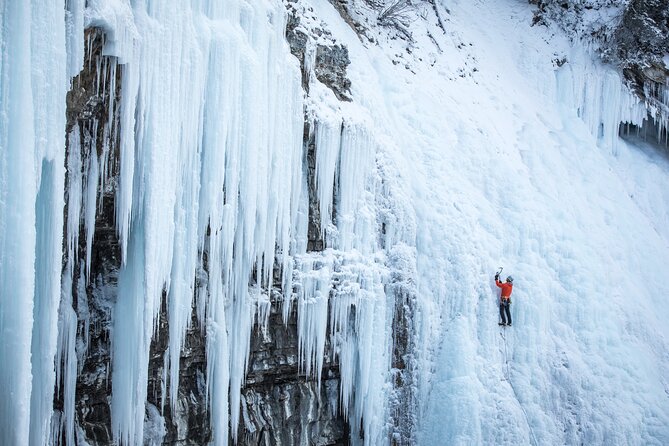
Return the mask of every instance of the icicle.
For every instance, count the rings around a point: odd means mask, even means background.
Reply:
[[[25,218],[21,223],[26,226],[35,225],[36,242],[34,256],[35,291],[32,324],[31,357],[32,391],[30,405],[30,444],[45,444],[50,433],[49,423],[53,410],[53,395],[56,377],[53,365],[57,348],[58,306],[60,294],[63,237],[62,239],[65,170],[64,154],[65,102],[68,83],[67,58],[83,59],[83,48],[65,48],[68,40],[64,2],[35,1],[31,3],[32,13],[30,28],[20,28],[20,32],[28,34],[31,42],[31,68],[23,67],[20,76],[31,78],[34,116],[34,149],[27,144],[21,149],[29,154],[32,150],[37,176],[32,187],[37,187],[37,195],[34,202],[27,201],[35,210],[35,222]],[[30,176],[30,169],[24,170],[17,164],[10,167],[20,175]],[[30,140],[27,127],[21,136],[26,142]],[[76,378],[76,370],[72,370],[70,379]],[[13,286],[22,287],[12,278]],[[9,56],[9,65],[16,64]],[[14,373],[23,373],[14,368]],[[80,8],[74,12],[83,13]],[[15,444],[26,444],[22,441]]]
[[[339,239],[338,249],[348,251],[355,248],[364,253],[371,254],[375,246],[377,234],[374,194],[375,190],[374,179],[374,156],[376,151],[373,140],[364,128],[356,124],[346,124],[342,134],[340,163],[338,169],[338,181],[337,224]]]
[[[265,337],[268,337],[269,333],[269,320],[271,309],[272,302],[269,294],[262,293],[259,289],[256,288],[254,296],[256,303],[257,307],[256,314],[256,319],[255,323],[258,326]]]
[[[659,143],[663,143],[669,146],[669,79],[663,84],[648,80],[644,84],[644,95],[646,99],[646,107],[648,108],[650,117],[654,118],[656,125],[656,133],[655,137]]]
[[[83,367],[83,358],[85,358],[90,344],[90,330],[91,316],[88,301],[87,288],[87,277],[84,262],[81,262],[77,293],[77,302],[76,306],[77,312],[77,319],[82,322],[81,331],[78,333],[77,356],[78,375],[81,371]]]
[[[152,331],[152,314],[147,314],[145,290],[145,275],[144,271],[145,253],[143,227],[138,227],[132,234],[128,247],[130,253],[126,265],[119,273],[117,301],[113,310],[114,324],[112,335],[112,395],[111,400],[112,430],[115,438],[123,445],[142,443],[148,373],[143,364],[148,364],[148,352],[150,341],[145,334]]]
[[[339,156],[341,139],[342,125],[341,120],[336,120],[332,121],[318,121],[316,125],[315,137],[316,143],[316,179],[320,209],[321,234],[324,238],[328,226],[332,224],[332,211],[334,188],[335,174]]]
[[[224,305],[224,292],[222,280],[221,249],[221,238],[219,230],[212,235],[208,250],[211,259],[210,270],[207,292],[208,296],[208,318],[206,322],[207,330],[207,368],[206,372],[207,390],[207,400],[211,413],[212,426],[216,434],[214,443],[223,445],[227,443],[228,434],[229,406],[229,387],[230,379],[229,360],[230,356]]]
[[[288,263],[284,268],[284,276],[282,281],[284,293],[284,300],[282,308],[282,319],[285,325],[288,321],[292,306],[293,299],[292,292],[292,271],[297,268],[293,260],[294,256],[298,256],[306,253],[307,247],[308,217],[309,210],[308,207],[308,189],[306,175],[302,173],[302,178],[295,183],[301,184],[300,193],[296,210],[294,214],[292,227],[294,235],[291,244],[291,252],[292,256],[288,258]]]
[[[64,169],[54,161],[42,163],[40,186],[36,199],[36,225],[37,240],[35,256],[35,288],[33,320],[34,320],[31,354],[32,358],[31,434],[31,444],[44,444],[49,433],[49,420],[52,412],[55,377],[53,366],[53,360],[56,349],[56,339],[58,308],[58,302],[60,295],[60,274],[62,250],[62,233],[53,229],[62,227],[63,223],[62,198]]]
[[[68,180],[68,184],[67,195],[68,199],[67,216],[67,253],[76,259],[78,255],[78,249],[79,231],[82,202],[82,171],[80,130],[78,125],[74,125],[68,137],[69,145],[69,150],[67,162]]]
[[[100,164],[99,171],[99,178],[97,204],[97,212],[101,212],[103,208],[105,191],[110,180],[109,162],[110,160],[110,140],[116,140],[116,136],[110,136],[110,128],[113,123],[105,122],[102,132],[103,144],[99,160]],[[114,115],[115,120],[118,115]],[[117,125],[113,127],[116,129]]]
[[[109,72],[109,89],[108,93],[109,102],[108,107],[107,116],[109,116],[109,125],[113,125],[115,114],[116,102],[115,104],[116,94],[116,74],[118,65],[117,64],[117,58],[109,58],[105,58],[105,62],[108,66]],[[105,76],[107,72],[107,67],[105,67]],[[96,135],[97,131],[92,134]]]
[[[316,56],[317,47],[315,43],[311,38],[306,41],[304,56],[304,70],[306,77],[307,85],[311,86],[311,84],[315,78],[314,68]]]
[[[73,279],[75,260],[74,253],[69,252],[66,267],[63,274],[63,281],[62,296],[59,313],[58,328],[58,346],[56,358],[57,381],[64,404],[62,416],[61,432],[58,437],[66,439],[62,444],[67,445],[74,444],[74,412],[77,369],[76,340],[77,316],[72,307],[73,285]]]
[[[318,255],[314,258],[305,257],[302,261],[298,280],[300,284],[297,301],[298,305],[298,356],[301,369],[306,375],[315,377],[320,387],[322,368],[324,358],[330,291],[332,287],[332,258],[322,257]]]
[[[95,228],[95,219],[97,208],[96,202],[97,196],[97,188],[100,181],[99,174],[99,163],[95,141],[97,133],[97,121],[95,121],[92,131],[92,137],[90,153],[87,159],[86,180],[84,195],[84,224],[86,239],[86,259],[85,264],[86,268],[85,277],[88,282],[90,279],[90,269],[93,239]]]
[[[97,56],[95,60],[96,68],[95,67],[96,78],[95,89],[96,87],[95,94],[97,96],[101,96],[101,87],[102,79],[104,75],[104,73],[102,73],[103,68],[102,64],[103,58],[99,56]]]
[[[115,217],[121,246],[122,262],[125,263],[127,256],[127,248],[133,204],[133,188],[135,180],[135,162],[136,140],[141,140],[144,133],[140,130],[135,136],[135,126],[140,125],[135,118],[137,106],[139,83],[139,74],[136,68],[125,67],[122,74],[122,94],[120,102],[120,124],[119,171],[119,183],[116,190],[115,209]],[[131,60],[137,60],[139,56],[138,49],[133,48],[133,53],[125,56]]]
[[[86,205],[85,200],[89,200],[89,193],[85,192],[84,179],[82,164],[82,144],[79,125],[75,124],[68,135],[67,178],[67,196],[68,200],[66,228],[66,255],[67,263],[63,271],[62,282],[62,289],[58,322],[58,338],[56,358],[57,383],[64,402],[64,408],[60,418],[60,427],[58,439],[64,438],[64,444],[74,444],[74,414],[76,379],[78,370],[76,344],[77,316],[73,308],[73,302],[74,288],[73,284],[75,268],[78,263],[79,249],[79,238],[82,207]],[[97,184],[97,179],[88,179],[87,183],[89,188],[92,181],[94,192]],[[78,292],[85,292],[84,286],[78,286]],[[92,214],[94,219],[95,201],[92,203]],[[90,175],[91,166],[87,166],[87,175]],[[87,164],[91,162],[91,157],[88,157]],[[87,237],[90,231],[86,228]],[[88,211],[85,215],[90,219]]]
[[[161,381],[160,406],[160,412],[164,414],[165,402],[167,395],[168,372],[170,369],[170,356],[167,350],[163,356],[163,363]],[[172,395],[179,395],[176,393],[172,393]],[[176,405],[172,406],[176,408]]]

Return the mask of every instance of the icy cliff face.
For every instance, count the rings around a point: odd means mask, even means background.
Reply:
[[[664,0],[628,0],[610,1],[606,0],[572,1],[533,0],[529,2],[537,5],[538,9],[534,16],[534,24],[544,24],[548,21],[557,23],[575,40],[589,44],[604,61],[617,67],[623,74],[627,83],[646,104],[648,109],[648,117],[642,128],[636,132],[666,147],[668,139],[667,130],[669,119],[669,97],[667,91],[669,84],[669,59],[667,59],[667,49],[669,45],[669,4]],[[629,132],[629,127],[625,127],[625,132]]]
[[[174,442],[226,444],[237,441],[342,443],[349,435],[368,444],[380,442],[388,433],[385,389],[390,380],[390,349],[394,294],[383,289],[393,265],[386,255],[401,241],[390,187],[380,184],[373,131],[366,124],[368,111],[349,105],[346,49],[326,38],[314,19],[302,31],[301,59],[294,58],[285,39],[287,8],[280,2],[174,5],[150,2],[133,5],[120,1],[70,2],[48,9],[39,2],[3,10],[3,46],[9,49],[3,61],[3,128],[3,182],[2,267],[4,358],[17,366],[3,369],[3,441],[11,444],[80,442],[132,444]],[[39,34],[41,25],[54,32]]]
[[[9,2],[1,11],[0,129],[0,444],[369,444],[661,444],[669,441],[667,316],[666,284],[669,165],[642,142],[619,139],[621,122],[632,134],[654,122],[659,144],[666,133],[666,56],[661,53],[666,15],[653,1],[613,2],[416,1],[333,0],[145,2],[110,0]],[[489,276],[502,260],[516,277],[513,331],[497,332],[495,291]],[[618,69],[603,64],[578,40],[587,36]],[[630,39],[638,30],[648,47]]]

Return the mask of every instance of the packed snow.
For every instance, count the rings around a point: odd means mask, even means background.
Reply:
[[[249,355],[249,341],[255,320],[266,326],[275,263],[281,267],[284,315],[297,308],[300,373],[320,381],[327,345],[340,362],[340,409],[351,423],[353,443],[387,444],[391,425],[393,312],[399,293],[415,295],[413,384],[417,403],[399,401],[415,413],[415,444],[669,444],[669,299],[664,291],[669,274],[669,158],[642,140],[618,138],[619,123],[641,124],[647,109],[625,88],[619,75],[553,26],[532,26],[532,5],[516,0],[453,0],[419,5],[406,29],[370,26],[367,34],[357,34],[327,0],[298,0],[291,6],[303,10],[303,27],[324,27],[349,50],[352,103],[342,102],[312,73],[317,37],[309,36],[305,65],[309,94],[302,92],[300,67],[285,41],[286,5],[276,0],[178,3],[110,1],[35,2],[10,2],[1,10],[3,55],[0,61],[0,310],[0,442],[8,444],[73,444],[77,427],[74,406],[77,353],[73,288],[84,289],[89,278],[98,190],[108,185],[107,146],[83,157],[78,125],[65,136],[65,97],[70,80],[82,67],[85,25],[105,29],[112,73],[122,65],[122,94],[119,111],[120,152],[116,215],[123,261],[113,310],[111,428],[119,444],[160,444],[165,434],[164,408],[147,403],[149,351],[163,294],[168,307],[169,333],[163,394],[177,394],[180,352],[193,307],[207,334],[207,386],[214,445],[238,438],[240,396]],[[315,179],[323,252],[307,252],[309,197],[302,142],[305,118],[316,142]],[[491,277],[500,266],[515,278],[511,328],[498,328],[498,291]],[[52,416],[53,391],[63,392],[64,411]],[[376,12],[360,7],[358,19],[374,24]],[[100,88],[115,91],[114,76],[100,80]],[[79,259],[80,226],[86,253]],[[207,253],[208,273],[202,273],[203,251]]]

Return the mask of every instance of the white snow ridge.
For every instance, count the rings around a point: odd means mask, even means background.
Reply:
[[[537,1],[499,0],[7,0],[0,3],[0,445],[190,444],[188,438],[173,439],[173,418],[186,410],[178,398],[184,381],[183,354],[195,323],[204,341],[204,366],[198,375],[211,445],[250,444],[250,438],[265,438],[261,444],[335,444],[300,432],[272,438],[253,431],[245,397],[254,337],[290,329],[295,332],[294,358],[283,358],[296,383],[313,382],[315,396],[305,404],[329,408],[346,427],[342,443],[366,445],[667,445],[669,438],[669,151],[666,144],[668,83],[657,88],[665,97],[652,107],[627,86],[620,72],[600,60],[595,50],[552,24],[533,21]],[[80,71],[90,69],[91,28],[104,36],[95,84],[108,122],[95,123],[91,134],[68,115]],[[93,411],[79,384],[85,372],[105,385],[106,437],[92,438],[82,416]],[[103,236],[117,241],[118,261],[111,282],[96,272],[98,229],[105,217],[103,199],[112,200],[113,228]],[[342,99],[319,70],[323,47],[345,48],[350,64],[342,66],[351,88]],[[511,327],[498,327],[498,291],[492,276],[501,265],[514,279]],[[599,10],[587,2],[586,15],[596,23],[615,21],[630,1],[619,0]],[[94,341],[109,346],[103,367],[84,372],[84,362]],[[620,134],[621,127],[642,128],[651,111],[658,118],[656,139]],[[291,50],[285,30],[294,17],[305,40],[301,61]],[[287,413],[312,430],[327,424],[302,413]],[[90,340],[94,324],[103,325],[109,340]],[[265,409],[266,423],[281,423],[281,415]],[[161,367],[157,386],[151,375],[155,362]],[[91,319],[94,311],[107,313],[105,321]],[[324,388],[335,373],[337,389]],[[277,311],[283,323],[269,322]]]

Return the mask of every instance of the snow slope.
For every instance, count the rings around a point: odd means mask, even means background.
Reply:
[[[669,358],[666,282],[669,277],[669,232],[666,225],[669,205],[669,164],[666,158],[617,139],[618,123],[623,120],[637,121],[643,115],[633,99],[625,92],[616,73],[594,63],[584,50],[573,46],[556,30],[531,26],[532,7],[521,1],[448,1],[437,5],[447,28],[443,34],[429,10],[423,11],[429,18],[412,24],[415,42],[410,55],[396,39],[365,47],[325,0],[313,0],[318,15],[349,48],[352,62],[349,69],[354,99],[374,111],[376,132],[384,136],[383,154],[401,171],[395,185],[411,200],[416,221],[417,279],[421,312],[421,385],[420,444],[666,444],[669,440]],[[516,279],[512,310],[514,328],[498,329],[497,291],[491,276],[500,265]],[[564,57],[569,61],[560,68],[552,60]],[[427,26],[436,43],[429,40],[423,27]]]

